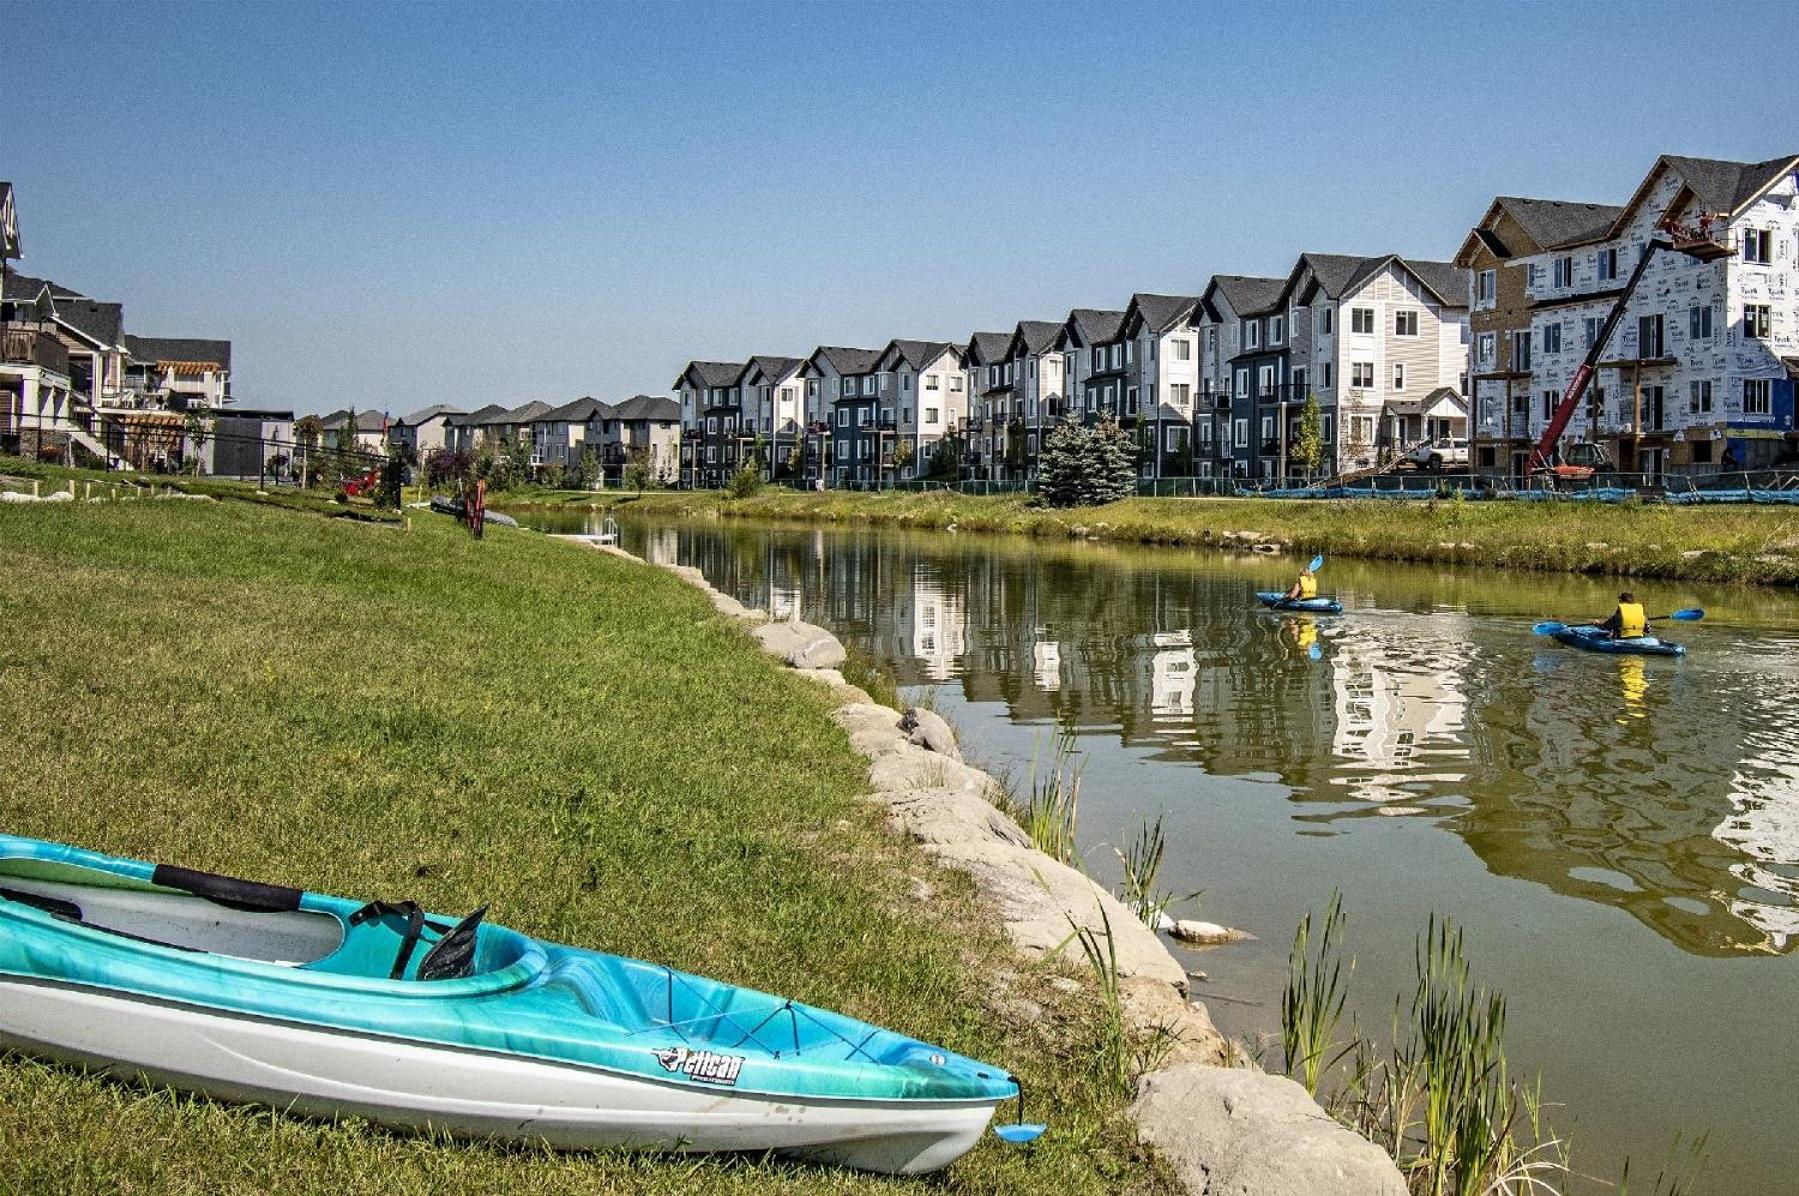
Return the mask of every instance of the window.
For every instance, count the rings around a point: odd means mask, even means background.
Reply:
[[[1618,273],[1618,255],[1616,247],[1599,250],[1597,257],[1597,279],[1602,282],[1616,280]]]
[[[876,388],[876,378],[872,375],[868,375],[863,378],[862,394],[867,395],[871,395],[875,394]]]
[[[807,390],[808,397],[816,398],[819,393],[819,389],[818,378],[808,379]]]
[[[1090,367],[1092,371],[1097,372],[1105,368],[1104,348],[1095,346],[1090,352]]]
[[[1602,323],[1602,319],[1598,317],[1586,317],[1583,321],[1583,349],[1591,350],[1598,335],[1599,329]]]
[[[912,390],[912,376],[908,374],[901,375],[902,385],[902,390],[908,393]]]
[[[1191,341],[1185,338],[1177,338],[1170,343],[1173,350],[1173,359],[1179,361],[1191,361],[1192,347]]]
[[[719,429],[719,420],[717,416],[709,416],[706,421],[707,425],[707,432],[711,434],[716,434]]]
[[[1137,411],[1139,400],[1139,393],[1137,387],[1133,386],[1128,388],[1127,393],[1127,400],[1126,413],[1133,413]]]
[[[717,446],[707,446],[706,451],[706,459],[708,463],[716,463],[717,459]]]
[[[1208,418],[1198,424],[1198,438],[1201,443],[1209,446],[1213,441],[1214,433],[1212,420]]]
[[[1771,414],[1771,381],[1767,379],[1746,379],[1743,383],[1743,415],[1765,415]]]
[[[1277,315],[1269,318],[1269,345],[1276,345],[1281,344],[1284,338],[1284,317]]]
[[[1244,344],[1246,348],[1258,348],[1260,343],[1260,321],[1251,320],[1244,322]]]
[[[1638,357],[1645,359],[1662,357],[1664,353],[1664,318],[1658,315],[1638,317]]]
[[[1772,262],[1772,232],[1765,229],[1760,230],[1746,229],[1743,234],[1743,259],[1745,263],[1768,264]]]
[[[1260,421],[1261,439],[1265,444],[1275,438],[1275,419],[1271,416],[1263,416]]]
[[[1374,330],[1374,312],[1372,308],[1352,307],[1352,333],[1361,334],[1372,334]]]
[[[1528,392],[1521,391],[1512,395],[1511,402],[1511,413],[1516,416],[1526,416],[1528,409]]]
[[[1332,363],[1327,361],[1321,365],[1321,384],[1324,389],[1330,389],[1332,385]]]
[[[1037,375],[1037,361],[1034,357],[1027,360],[1027,377],[1034,380]]]
[[[1480,364],[1487,365],[1493,362],[1496,346],[1496,335],[1492,333],[1483,333],[1478,336],[1477,347],[1477,360]]]
[[[939,423],[939,408],[935,407],[927,407],[923,409],[923,420],[924,424],[934,426]]]
[[[1767,305],[1746,305],[1744,309],[1743,330],[1745,336],[1765,339],[1771,336],[1771,308]]]
[[[1248,446],[1249,426],[1249,420],[1245,418],[1239,418],[1234,421],[1234,445],[1239,448],[1244,448]]]
[[[1572,271],[1573,261],[1571,257],[1560,257],[1553,260],[1553,280],[1552,285],[1556,288],[1566,288],[1572,285]]]
[[[837,410],[837,423],[840,428],[849,426],[849,412],[847,408]]]
[[[1403,310],[1395,313],[1395,335],[1402,337],[1417,337],[1419,324],[1417,310]]]
[[[1486,304],[1494,303],[1496,296],[1496,270],[1482,270],[1477,277],[1477,297],[1479,302]]]
[[[1121,356],[1122,346],[1115,344],[1110,347],[1110,364],[1112,369],[1116,369],[1120,367],[1122,360]]]
[[[1546,389],[1541,392],[1542,414],[1542,419],[1546,421],[1552,418],[1559,399],[1558,393],[1552,389]]]
[[[1352,362],[1352,376],[1350,384],[1351,388],[1372,388],[1374,384],[1374,364],[1370,362]]]
[[[1239,368],[1235,371],[1234,380],[1234,395],[1238,398],[1244,398],[1248,396],[1250,375],[1247,368]]]
[[[1326,413],[1321,416],[1321,439],[1328,444],[1333,441],[1334,425],[1334,418],[1332,414]]]
[[[1168,451],[1176,451],[1180,448],[1179,435],[1182,430],[1179,426],[1166,428],[1165,437],[1165,446]]]
[[[909,405],[901,408],[900,415],[900,423],[908,426],[911,422],[911,409]]]
[[[846,396],[853,396],[856,392],[855,379],[847,376],[841,379],[841,386],[842,394]]]
[[[933,374],[925,375],[924,386],[925,391],[936,391],[940,389],[940,384],[939,375]]]
[[[1406,377],[1404,363],[1393,363],[1393,383],[1392,388],[1397,391],[1405,389]]]
[[[1189,384],[1179,383],[1170,385],[1170,399],[1177,406],[1184,408],[1189,407],[1191,400],[1191,388]]]
[[[1713,464],[1713,444],[1711,440],[1691,441],[1691,459],[1694,464]]]
[[[1317,318],[1318,331],[1320,335],[1329,335],[1333,330],[1334,309],[1326,307],[1319,310]]]
[[[1558,323],[1544,325],[1541,331],[1542,339],[1542,348],[1545,353],[1559,353],[1562,348],[1562,325]]]
[[[1130,341],[1125,343],[1122,347],[1124,355],[1124,363],[1128,365],[1134,361],[1134,355],[1135,341]]]
[[[1532,339],[1528,330],[1516,330],[1511,333],[1511,368],[1515,371],[1528,371],[1531,367],[1531,349]]]
[[[1691,381],[1689,385],[1689,413],[1695,415],[1712,412],[1713,406],[1711,381]]]
[[[949,390],[953,393],[960,393],[963,389],[963,380],[960,374],[952,374],[949,379]]]
[[[1712,306],[1706,305],[1691,308],[1689,312],[1689,337],[1694,340],[1709,339],[1712,335]]]

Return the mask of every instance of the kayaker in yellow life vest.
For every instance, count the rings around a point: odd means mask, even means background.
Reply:
[[[1316,578],[1310,570],[1304,570],[1286,593],[1285,598],[1289,600],[1317,598],[1318,594]]]
[[[1617,608],[1608,619],[1594,625],[1612,634],[1613,639],[1640,638],[1648,635],[1648,620],[1643,605],[1636,601],[1633,593],[1627,591],[1619,595]]]

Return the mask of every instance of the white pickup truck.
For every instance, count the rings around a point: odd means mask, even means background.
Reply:
[[[1404,459],[1418,467],[1439,471],[1447,467],[1465,467],[1470,463],[1469,440],[1462,438],[1441,437],[1422,443],[1408,452]]]

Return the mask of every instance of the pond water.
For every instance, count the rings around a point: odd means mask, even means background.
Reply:
[[[1347,606],[1342,617],[1284,617],[1253,607],[1251,590],[1286,586],[1296,566],[1290,559],[974,535],[625,522],[623,545],[654,560],[691,564],[745,603],[817,621],[880,660],[912,695],[929,689],[977,764],[1024,779],[1059,727],[1072,728],[1086,761],[1079,825],[1088,869],[1109,882],[1117,877],[1114,845],[1160,814],[1168,837],[1165,887],[1200,891],[1198,914],[1260,935],[1255,942],[1182,956],[1210,978],[1194,987],[1223,1031],[1250,1040],[1277,1032],[1287,952],[1297,920],[1342,891],[1355,966],[1349,1006],[1364,1028],[1385,1038],[1397,996],[1412,990],[1414,942],[1433,912],[1462,925],[1477,976],[1507,993],[1513,1072],[1540,1075],[1559,1130],[1573,1134],[1578,1169],[1611,1181],[1629,1154],[1636,1188],[1663,1163],[1677,1134],[1710,1133],[1703,1193],[1791,1192],[1799,1188],[1799,1034],[1799,598],[1779,592],[1634,583],[1653,612],[1702,604],[1706,622],[1665,628],[1691,649],[1684,659],[1595,656],[1531,636],[1533,620],[1594,618],[1609,613],[1617,581],[1331,559],[1319,580]],[[567,516],[528,519],[548,530],[591,530]]]

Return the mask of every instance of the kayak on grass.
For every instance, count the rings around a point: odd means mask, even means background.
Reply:
[[[1276,591],[1258,591],[1255,596],[1262,605],[1275,610],[1338,614],[1343,610],[1342,603],[1335,599],[1321,596],[1307,599],[1288,599],[1284,593]]]
[[[483,920],[484,908],[459,920],[427,913],[413,903],[363,902],[105,855],[32,839],[0,835],[0,1046],[189,1090],[329,1117],[358,1116],[386,1125],[579,1149],[625,1146],[672,1150],[777,1152],[872,1171],[913,1174],[946,1166],[977,1143],[998,1103],[1020,1095],[1006,1071],[843,1015],[638,960],[546,942]]]
[[[1592,626],[1568,625],[1552,633],[1558,642],[1590,651],[1617,654],[1680,656],[1685,654],[1686,648],[1682,645],[1670,642],[1653,635],[1638,637],[1614,638],[1604,629]]]

